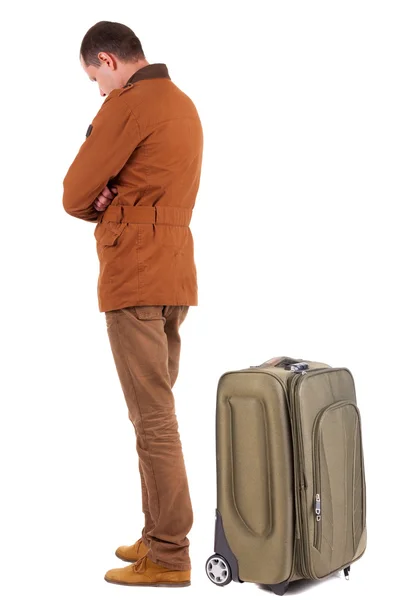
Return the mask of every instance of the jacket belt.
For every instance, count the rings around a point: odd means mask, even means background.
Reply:
[[[178,207],[164,206],[138,206],[116,205],[109,205],[100,217],[98,222],[109,221],[120,223],[126,222],[127,223],[167,224],[181,226],[189,226],[192,215],[192,209]]]

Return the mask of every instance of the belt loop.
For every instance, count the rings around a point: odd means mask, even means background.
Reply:
[[[157,207],[155,204],[154,209],[154,223],[156,224],[158,220],[158,216]]]
[[[120,205],[120,208],[121,214],[119,223],[122,223],[124,218],[124,210],[123,205]]]

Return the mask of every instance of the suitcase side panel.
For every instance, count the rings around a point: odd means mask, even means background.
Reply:
[[[216,422],[217,484],[217,508],[222,517],[224,533],[230,548],[238,562],[240,580],[260,583],[275,584],[288,579],[292,569],[294,534],[293,520],[294,515],[293,475],[290,425],[284,387],[276,377],[267,372],[229,372],[220,378],[217,393]]]

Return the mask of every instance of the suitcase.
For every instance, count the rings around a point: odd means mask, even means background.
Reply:
[[[366,548],[366,496],[361,421],[352,373],[346,368],[334,368],[327,364],[288,357],[276,357],[256,366],[224,373],[218,381],[216,405],[216,450],[217,506],[215,513],[214,553],[206,560],[206,574],[215,585],[223,586],[232,581],[266,584],[276,595],[283,595],[292,581],[302,579],[319,580],[342,569],[348,579],[351,564],[362,556]]]

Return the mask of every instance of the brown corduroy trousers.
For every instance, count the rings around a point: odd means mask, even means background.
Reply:
[[[193,523],[193,514],[172,389],[178,375],[181,343],[179,328],[188,313],[189,306],[156,305],[142,306],[137,305],[105,312],[107,331],[118,375],[128,409],[128,417],[134,426],[142,493],[142,510],[146,519],[141,536],[149,551],[148,556],[154,562],[169,568],[180,570],[191,569],[188,535]]]

